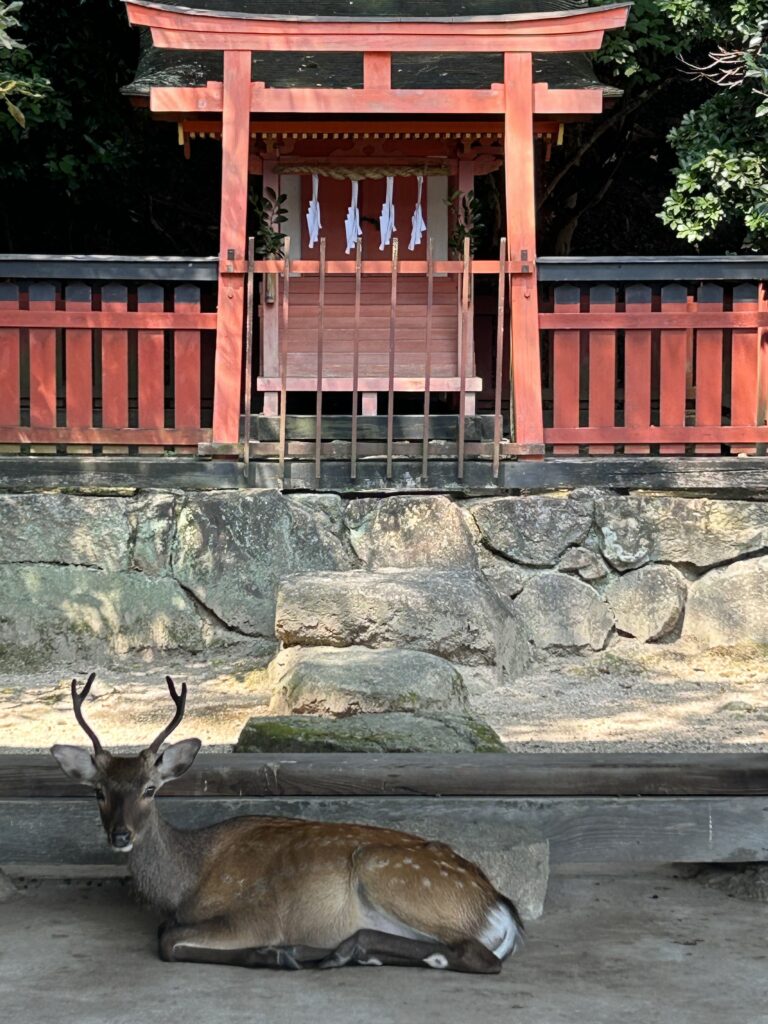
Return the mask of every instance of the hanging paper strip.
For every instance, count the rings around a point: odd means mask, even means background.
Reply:
[[[351,204],[348,209],[345,221],[346,241],[346,253],[348,254],[356,247],[358,239],[362,236],[362,231],[360,227],[360,220],[358,204],[359,200],[359,181],[353,179],[352,183],[351,200]]]
[[[391,242],[392,238],[392,234],[396,231],[395,220],[395,209],[393,201],[394,189],[394,177],[388,176],[386,179],[386,195],[380,218],[380,225],[381,239],[380,250],[384,250]]]
[[[424,178],[420,175],[417,179],[417,200],[414,212],[412,218],[412,231],[408,248],[411,252],[421,243],[423,235],[427,228],[423,215],[422,206],[422,195]]]
[[[322,227],[321,222],[320,206],[318,197],[319,187],[319,178],[318,174],[312,174],[312,197],[309,204],[306,217],[307,221],[309,238],[309,248],[313,248],[318,240],[320,231]]]

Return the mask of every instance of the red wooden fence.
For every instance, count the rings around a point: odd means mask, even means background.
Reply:
[[[74,452],[103,445],[105,451],[137,449],[139,453],[154,453],[167,448],[196,451],[198,443],[210,440],[210,409],[205,407],[202,385],[204,349],[213,350],[216,313],[202,311],[200,287],[187,284],[175,285],[105,283],[99,286],[79,282],[63,285],[49,282],[0,283],[0,445],[29,446],[32,452],[55,451],[61,445]]]
[[[763,285],[755,283],[687,285],[672,283],[660,286],[599,284],[590,286],[564,284],[553,287],[541,306],[540,323],[548,373],[544,388],[545,442],[554,454],[565,455],[659,454],[663,455],[756,453],[758,445],[768,442],[766,419],[768,316]]]

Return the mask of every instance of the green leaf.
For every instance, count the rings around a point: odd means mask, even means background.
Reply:
[[[26,120],[22,111],[6,97],[5,100],[6,105],[9,112],[14,119],[22,128],[26,128]]]

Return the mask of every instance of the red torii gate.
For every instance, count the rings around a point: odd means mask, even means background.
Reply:
[[[224,52],[223,82],[199,87],[152,87],[149,109],[165,113],[222,113],[222,185],[213,437],[216,442],[237,443],[239,435],[245,285],[241,271],[245,247],[251,114],[328,115],[495,115],[503,117],[508,250],[511,262],[526,262],[532,273],[510,275],[511,337],[517,441],[523,445],[544,443],[540,390],[539,322],[535,268],[536,248],[533,124],[535,114],[593,114],[602,111],[602,92],[595,89],[551,89],[533,80],[533,53],[593,51],[601,47],[605,31],[625,26],[630,2],[574,11],[442,18],[343,18],[231,14],[177,8],[146,0],[125,0],[130,24],[150,28],[154,45],[180,50],[214,50]],[[365,78],[361,89],[271,88],[251,80],[251,53],[271,51],[362,52]],[[487,89],[396,89],[391,85],[391,54],[402,53],[504,53],[504,82]]]

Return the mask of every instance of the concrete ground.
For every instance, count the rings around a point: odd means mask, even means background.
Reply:
[[[768,1024],[768,949],[765,942],[766,904],[737,900],[670,872],[639,877],[558,877],[552,881],[545,918],[529,927],[529,944],[497,977],[478,977],[425,970],[362,968],[294,973],[163,963],[155,958],[155,917],[135,906],[122,883],[32,883],[20,897],[0,905],[0,1019],[7,1024],[140,1024],[175,1023],[314,1024],[325,1021],[364,1024],[515,1022],[522,1024],[678,1024]]]

